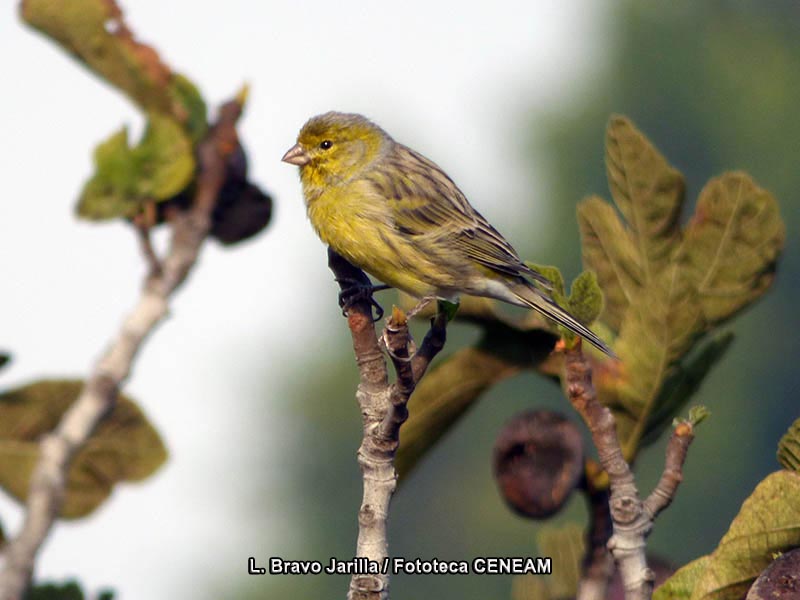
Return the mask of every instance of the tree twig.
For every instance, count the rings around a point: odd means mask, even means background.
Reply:
[[[447,318],[445,314],[441,312],[437,312],[435,316],[431,319],[430,328],[423,340],[422,344],[411,360],[411,365],[415,382],[418,382],[423,376],[434,357],[442,350],[446,341],[446,332]]]
[[[644,507],[653,520],[671,503],[682,479],[682,468],[688,453],[688,449],[694,438],[694,428],[690,422],[683,421],[675,427],[668,443],[666,451],[665,468],[659,481],[655,488],[644,503]]]
[[[625,591],[626,600],[649,600],[652,595],[655,577],[646,560],[646,539],[652,529],[654,519],[671,501],[681,480],[681,469],[693,436],[693,428],[690,422],[683,422],[674,429],[667,449],[665,470],[658,485],[645,502],[641,501],[631,469],[624,458],[611,411],[599,402],[592,382],[591,369],[578,341],[574,347],[565,351],[567,391],[569,399],[586,423],[591,433],[601,464],[608,475],[610,494],[609,507],[614,531],[607,544],[619,568]]]
[[[159,270],[148,274],[137,304],[123,322],[120,330],[95,365],[77,399],[64,414],[56,428],[40,441],[40,457],[32,476],[23,525],[18,534],[3,548],[0,575],[0,600],[19,600],[27,587],[33,571],[36,555],[58,515],[63,498],[68,467],[73,456],[83,446],[98,424],[114,407],[119,389],[131,372],[133,362],[145,339],[167,314],[170,296],[184,281],[196,261],[211,224],[211,213],[225,177],[226,161],[234,146],[229,143],[237,137],[235,127],[242,110],[241,103],[234,100],[224,104],[220,109],[216,123],[198,147],[200,169],[194,202],[190,210],[177,213],[171,223],[172,234],[170,249]]]
[[[406,315],[395,307],[382,335],[398,379],[393,384],[389,384],[387,363],[379,343],[372,317],[372,304],[369,299],[361,299],[347,307],[348,326],[351,332],[360,379],[356,395],[363,417],[363,439],[358,451],[358,458],[363,480],[363,496],[358,515],[359,527],[356,556],[366,558],[382,568],[384,560],[388,558],[387,522],[390,502],[396,488],[397,480],[394,459],[399,443],[399,431],[408,414],[406,406],[409,398],[431,361],[444,345],[446,318],[442,313],[436,315],[420,349],[412,358],[410,350],[413,346]],[[348,600],[387,600],[389,596],[389,574],[382,573],[359,573],[352,576],[348,592]],[[353,284],[367,286],[371,283],[363,272],[329,249],[329,265],[343,291]]]

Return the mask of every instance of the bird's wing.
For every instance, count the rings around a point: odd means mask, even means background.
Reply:
[[[407,147],[397,144],[393,152],[382,160],[381,168],[373,170],[373,183],[378,189],[381,195],[394,204],[392,211],[397,229],[405,234],[415,236],[428,236],[446,239],[469,258],[486,267],[505,275],[527,277],[539,282],[549,288],[551,283],[542,275],[524,264],[515,250],[487,220],[471,206],[464,195],[455,184],[436,164]]]

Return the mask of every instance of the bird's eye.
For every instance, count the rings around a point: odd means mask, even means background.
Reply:
[[[331,148],[333,144],[334,143],[330,140],[325,140],[320,143],[320,147],[322,150],[326,150]]]

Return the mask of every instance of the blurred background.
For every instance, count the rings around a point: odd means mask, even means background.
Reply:
[[[628,114],[687,178],[689,209],[705,181],[727,169],[744,169],[778,198],[787,227],[787,244],[774,288],[763,301],[733,322],[738,340],[695,398],[713,411],[691,450],[678,498],[656,523],[650,549],[678,565],[712,550],[754,485],[775,468],[775,443],[798,413],[797,339],[800,286],[798,163],[800,156],[800,6],[793,0],[677,2],[648,6],[635,2],[508,2],[449,5],[415,1],[385,5],[356,2],[253,3],[138,0],[121,4],[133,32],[157,48],[170,66],[191,76],[211,102],[226,99],[247,79],[253,88],[241,130],[255,180],[277,196],[274,220],[264,234],[229,251],[209,243],[189,281],[174,300],[171,317],[151,336],[126,387],[160,431],[172,454],[167,466],[143,485],[118,487],[112,499],[87,519],[58,525],[40,556],[38,578],[78,577],[90,589],[112,586],[121,598],[243,598],[344,596],[347,577],[247,577],[247,560],[352,558],[361,490],[355,455],[362,425],[353,395],[357,379],[349,338],[323,248],[306,221],[296,169],[278,161],[307,117],[331,109],[361,112],[442,166],[525,258],[559,266],[568,278],[581,271],[575,203],[590,192],[608,196],[603,160],[603,127],[612,112]],[[0,151],[5,197],[0,206],[0,260],[4,277],[0,346],[14,355],[14,364],[0,375],[4,389],[43,376],[84,376],[136,297],[145,268],[132,232],[122,224],[92,225],[76,221],[72,209],[82,182],[90,174],[92,147],[125,122],[141,133],[142,119],[125,99],[79,67],[47,40],[22,26],[10,3],[5,3],[0,48],[3,89],[0,116]],[[556,386],[530,373],[495,387],[418,467],[394,499],[390,525],[390,553],[409,558],[471,559],[477,556],[535,555],[538,524],[510,514],[496,492],[490,469],[492,443],[501,425],[520,410],[545,407],[571,412]],[[392,581],[392,598],[510,598],[510,577],[397,576]],[[662,442],[646,450],[636,468],[644,492],[655,484],[663,462]],[[19,507],[3,496],[0,514],[6,532],[18,529]],[[471,342],[476,333],[463,325],[454,327],[445,354]],[[587,515],[578,497],[557,520],[584,522]]]

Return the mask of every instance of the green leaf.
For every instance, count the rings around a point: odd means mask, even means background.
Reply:
[[[777,457],[780,464],[785,468],[796,472],[800,472],[800,417],[790,426],[788,431],[783,435],[778,445]]]
[[[657,397],[653,403],[653,410],[648,419],[640,445],[645,446],[656,441],[662,432],[666,429],[673,417],[679,413],[697,391],[707,375],[727,351],[733,341],[734,337],[733,333],[726,333],[709,341],[699,350],[690,355],[674,368],[664,382]]]
[[[73,580],[62,583],[37,583],[27,590],[24,596],[24,600],[84,600],[85,596],[79,583]]]
[[[690,600],[692,597],[692,593],[697,583],[703,576],[708,566],[712,562],[710,556],[704,556],[689,563],[683,567],[654,591],[653,600]],[[741,600],[742,596],[737,600]]]
[[[687,418],[675,418],[673,421],[673,427],[677,427],[684,423],[690,424],[693,428],[695,427],[711,416],[711,411],[703,405],[698,405],[693,407],[689,410],[689,414]]]
[[[612,116],[607,127],[606,138],[606,163],[609,186],[615,202],[630,225],[642,269],[643,281],[647,284],[655,280],[669,262],[680,238],[679,219],[684,198],[685,186],[683,176],[671,166],[642,133],[626,117]]]
[[[657,394],[664,378],[673,365],[689,350],[702,327],[702,316],[695,291],[685,273],[679,266],[672,264],[661,272],[648,287],[643,290],[637,301],[626,314],[615,348],[625,364],[629,377],[622,387],[623,397],[628,402],[645,409]]]
[[[77,211],[81,217],[98,220],[126,216],[134,216],[139,209],[139,202],[136,190],[136,177],[135,166],[128,143],[128,130],[124,127],[96,147],[94,154],[95,174],[85,185],[80,197]]]
[[[141,197],[157,200],[165,200],[175,195],[186,187],[193,175],[195,165],[191,143],[182,129],[173,119],[153,113],[149,116],[148,125],[141,143],[133,151],[134,158],[138,167],[139,193]]]
[[[621,221],[614,208],[595,196],[583,202],[578,209],[585,265],[596,272],[606,305],[600,319],[619,332],[614,347],[624,366],[597,390],[602,402],[613,409],[625,447],[625,458],[633,459],[640,443],[654,441],[689,398],[725,347],[714,346],[686,371],[681,363],[702,335],[758,298],[770,285],[785,233],[774,199],[743,174],[727,174],[709,183],[698,200],[697,215],[683,232],[678,221],[684,198],[684,178],[672,168],[641,132],[626,118],[615,116],[609,122],[606,141],[606,158],[609,184],[614,200],[627,222]]]
[[[551,576],[546,579],[550,595],[554,598],[571,598],[576,596],[581,576],[581,571],[585,550],[585,532],[581,526],[576,523],[568,523],[562,526],[550,526],[546,525],[538,529],[536,538],[539,556],[550,557],[553,565],[559,565],[558,569],[554,568]]]
[[[208,130],[207,115],[207,106],[199,91],[192,81],[180,74],[173,74],[169,87],[169,92],[175,101],[175,105],[185,111],[185,119],[178,119],[183,124],[193,143],[197,143],[204,137]]]
[[[563,276],[558,268],[554,266],[540,265],[525,261],[526,265],[538,272],[549,280],[552,286],[548,293],[555,303],[574,315],[578,320],[587,324],[592,323],[582,320],[586,318],[594,320],[602,306],[602,293],[597,285],[596,278],[592,273],[582,273],[573,283],[569,298],[567,295]],[[532,311],[526,319],[519,323],[524,327],[524,323],[535,324],[540,327],[542,322],[547,323],[547,328],[566,340],[571,341],[576,338],[575,334],[565,327],[561,326],[554,320]]]
[[[779,471],[766,477],[743,504],[737,516],[713,553],[695,561],[682,568],[655,591],[654,600],[686,599],[691,600],[739,600],[743,598],[755,578],[770,564],[775,554],[800,546],[800,474],[789,471]]]
[[[598,283],[596,275],[591,271],[584,271],[571,283],[570,295],[567,301],[567,306],[570,313],[579,321],[585,325],[591,325],[597,318],[601,312],[603,307],[603,294]]]
[[[129,147],[127,129],[123,128],[97,147],[94,155],[95,173],[85,185],[80,197],[77,212],[83,218],[94,220],[104,220],[114,218],[132,218],[141,211],[147,201],[162,201],[174,196],[188,185],[193,176],[195,165],[191,144],[181,127],[171,118],[153,113],[149,118],[147,127],[141,142],[134,148]]]
[[[686,239],[681,258],[689,275],[697,289],[704,314],[710,325],[729,318],[761,296],[773,281],[776,262],[784,243],[785,229],[776,203],[771,194],[756,185],[746,173],[732,172],[711,180],[701,192],[694,215],[686,231]]]
[[[593,196],[581,202],[578,207],[577,214],[581,233],[583,262],[585,266],[595,272],[604,295],[604,309],[601,319],[616,332],[619,331],[625,312],[641,286],[642,278],[641,267],[631,232],[623,224],[614,208],[599,197]]]
[[[76,580],[70,580],[63,583],[55,583],[51,582],[41,583],[36,583],[29,588],[24,595],[23,600],[84,600],[85,596],[81,586]],[[113,600],[114,594],[111,590],[102,590],[93,596],[99,600]]]
[[[702,405],[697,405],[690,409],[687,421],[692,424],[693,427],[695,427],[711,416],[711,412],[706,406]]]
[[[80,585],[74,581],[70,581],[63,584],[47,583],[41,584],[37,584],[27,591],[23,600],[84,600],[85,597]]]
[[[68,519],[81,517],[90,513],[107,499],[116,483],[123,481],[139,481],[152,475],[166,460],[167,452],[158,434],[135,403],[121,394],[112,413],[100,423],[86,444],[75,456],[69,469],[65,497],[60,516]],[[0,394],[0,485],[17,500],[24,502],[29,491],[30,477],[39,457],[39,440],[44,433],[53,430],[68,407],[75,401],[83,386],[80,380],[44,380]]]

